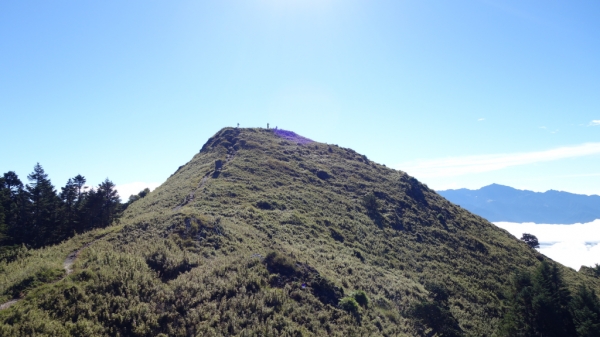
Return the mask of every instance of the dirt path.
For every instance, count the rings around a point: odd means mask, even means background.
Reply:
[[[50,283],[56,283],[62,280],[67,276],[73,272],[72,266],[78,257],[82,250],[88,247],[99,239],[96,239],[86,244],[77,250],[72,252],[68,254],[63,263],[63,268],[65,269],[66,275],[57,280]],[[22,299],[13,299],[0,305],[0,310],[6,309],[10,307]]]
[[[173,208],[173,211],[176,211],[180,209],[187,204],[195,199],[196,192],[202,188],[205,184],[208,179],[209,175],[213,172],[209,172],[202,178],[200,183],[199,183],[198,187],[187,196],[185,197],[184,201],[180,204]]]
[[[14,299],[0,305],[0,310],[3,310],[8,308],[20,300],[17,299]]]
[[[217,177],[223,168],[221,166],[213,171],[208,172],[201,180],[197,188],[185,197],[183,201],[172,209],[173,211],[177,211],[195,199],[197,192],[201,191],[210,176]],[[234,150],[230,149],[226,155],[225,164],[229,163],[230,161],[234,159],[235,155],[236,154]]]
[[[72,268],[71,268],[75,261],[78,257],[82,250],[88,247],[94,243],[97,239],[83,246],[79,249],[69,254],[66,258],[63,263],[63,268],[65,269],[66,273],[65,277],[73,272]]]

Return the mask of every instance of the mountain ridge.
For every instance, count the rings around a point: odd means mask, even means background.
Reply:
[[[582,195],[561,191],[551,190],[544,192],[537,192],[525,190],[520,190],[504,185],[492,184],[476,190],[464,189],[455,189],[436,191],[441,195],[452,202],[460,205],[468,210],[493,222],[503,221],[510,222],[528,222],[552,224],[563,224],[586,223],[600,218],[600,195]]]
[[[313,141],[284,130],[224,128],[211,137],[189,162],[179,167],[166,182],[128,207],[117,225],[76,236],[58,245],[23,254],[18,260],[0,266],[0,303],[9,300],[14,293],[24,299],[0,313],[0,336],[25,335],[35,330],[38,335],[71,336],[228,336],[416,336],[452,331],[453,335],[478,336],[494,334],[504,311],[504,291],[514,270],[533,270],[542,261],[553,262],[500,228],[451,203],[408,174],[377,164],[350,149]],[[58,282],[32,285],[27,281],[50,270],[61,273],[65,256],[91,242],[95,243],[82,249],[72,267],[73,272]],[[600,280],[559,266],[572,289],[583,283],[600,290]],[[442,325],[434,325],[416,316],[414,308],[423,303],[443,316]]]

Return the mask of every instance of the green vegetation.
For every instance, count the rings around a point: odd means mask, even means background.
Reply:
[[[339,305],[342,309],[351,313],[358,313],[360,309],[360,307],[358,303],[354,297],[345,297],[340,300],[340,301]]]
[[[543,261],[533,273],[522,271],[515,274],[512,279],[508,297],[509,305],[500,327],[500,336],[596,336],[600,336],[600,300],[594,292],[581,284],[573,297],[563,280],[560,270],[557,265]]]
[[[369,299],[367,295],[364,291],[360,290],[358,290],[352,294],[352,296],[359,305],[365,308],[368,307],[369,303]]]
[[[547,259],[503,230],[450,203],[407,174],[374,163],[350,149],[308,141],[289,132],[279,133],[275,130],[226,128],[215,134],[191,161],[177,170],[161,187],[130,205],[120,218],[119,224],[82,233],[53,246],[36,249],[24,248],[10,261],[0,262],[0,298],[9,301],[20,283],[47,270],[60,270],[65,257],[81,248],[72,273],[58,280],[47,278],[21,292],[22,300],[0,313],[0,336],[422,336],[490,336],[496,333],[511,301],[508,290],[515,269],[531,273]],[[588,303],[600,288],[600,279],[560,267],[565,285],[573,294],[585,283],[591,292],[580,303]],[[593,330],[593,307],[576,317]]]
[[[420,335],[434,335],[447,337],[458,336],[462,336],[463,332],[458,322],[450,310],[448,301],[449,297],[448,291],[440,284],[428,282],[425,287],[429,292],[429,298],[413,304],[409,310],[409,315],[415,319],[417,330]]]
[[[4,174],[0,179],[0,260],[10,260],[17,256],[23,244],[28,247],[38,248],[58,243],[72,236],[76,233],[82,233],[93,229],[106,227],[115,222],[124,210],[133,202],[146,196],[150,191],[146,189],[137,195],[131,197],[127,203],[121,204],[113,183],[107,179],[96,187],[86,191],[86,179],[80,175],[70,179],[58,194],[41,165],[37,163],[33,172],[28,176],[29,184],[24,185],[15,173],[11,171]]]
[[[540,245],[539,244],[537,237],[531,234],[527,233],[523,233],[521,240],[525,242],[529,247],[533,249],[535,248],[539,248]]]

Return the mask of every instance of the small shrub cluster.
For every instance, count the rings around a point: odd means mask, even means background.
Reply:
[[[286,208],[285,204],[276,202],[277,201],[269,201],[261,200],[255,203],[256,207],[263,210],[277,210],[277,209],[281,210],[285,210]]]
[[[366,293],[362,290],[357,290],[359,291],[356,291],[351,295],[356,301],[359,305],[365,308],[367,308],[369,305],[369,299]]]
[[[264,259],[264,261],[270,273],[277,273],[286,276],[292,276],[298,273],[298,270],[295,262],[289,257],[283,254],[276,251],[271,251],[273,252],[268,253]]]
[[[350,296],[341,299],[339,303],[340,308],[351,313],[358,313],[360,309],[359,305],[355,298]]]

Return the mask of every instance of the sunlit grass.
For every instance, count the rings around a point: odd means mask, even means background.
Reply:
[[[227,128],[208,141],[201,152],[169,178],[166,183],[127,208],[119,226],[77,236],[61,244],[27,253],[12,263],[0,265],[0,297],[10,299],[7,289],[46,269],[59,270],[67,254],[100,237],[80,254],[72,274],[57,283],[47,282],[27,290],[23,301],[0,313],[0,335],[16,335],[89,336],[217,336],[228,335],[251,336],[408,336],[416,334],[408,310],[413,303],[427,298],[426,282],[438,284],[449,290],[449,309],[467,336],[492,335],[502,312],[503,290],[510,275],[516,268],[533,268],[542,257],[504,231],[450,203],[404,173],[383,167],[346,148],[320,143],[301,144],[275,136],[271,130]],[[584,282],[600,290],[599,280],[565,270],[565,278],[572,285]],[[369,303],[352,310],[337,304],[344,298],[357,299],[356,294],[364,294]],[[376,198],[366,204],[367,194]],[[278,259],[266,257],[276,251]]]

